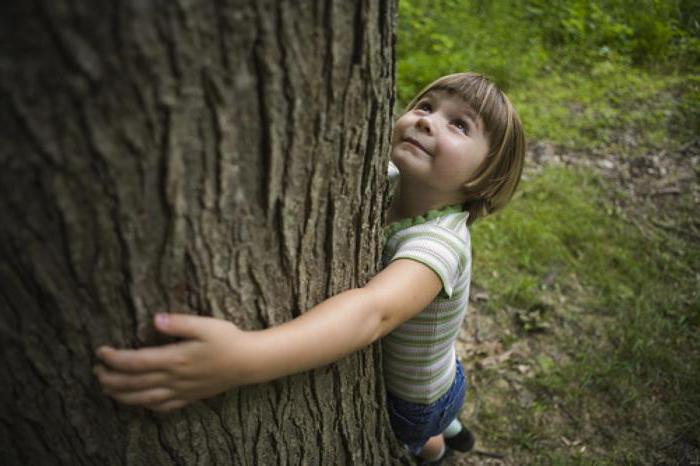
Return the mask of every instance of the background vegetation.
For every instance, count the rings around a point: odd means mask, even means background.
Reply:
[[[700,2],[688,0],[511,0],[400,0],[397,82],[400,107],[437,76],[464,70],[477,70],[491,77],[509,94],[520,114],[530,139],[528,166],[521,190],[506,211],[477,223],[473,228],[474,282],[472,313],[461,343],[461,355],[471,367],[472,389],[461,418],[478,433],[478,449],[495,455],[473,455],[454,460],[459,464],[691,464],[700,453],[700,235],[698,179],[700,175]]]

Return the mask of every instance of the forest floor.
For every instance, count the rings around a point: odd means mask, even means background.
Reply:
[[[541,279],[539,303],[525,310],[507,306],[500,309],[489,304],[495,291],[477,280],[473,283],[469,313],[456,348],[469,376],[469,391],[461,416],[462,421],[474,431],[477,438],[475,450],[469,454],[450,456],[445,465],[618,464],[700,465],[699,421],[679,420],[668,407],[672,403],[651,380],[649,390],[637,390],[611,385],[624,385],[624,378],[616,377],[606,384],[599,381],[607,375],[585,364],[589,356],[578,354],[578,348],[598,349],[601,354],[612,350],[617,341],[606,333],[611,326],[624,327],[628,316],[589,308],[595,289],[584,283],[568,280],[566,286],[557,286],[561,271],[555,267]],[[544,141],[536,141],[529,145],[525,178],[530,179],[552,166],[586,170],[599,180],[606,199],[605,208],[616,212],[618,220],[626,223],[645,238],[655,239],[669,249],[668,253],[682,262],[688,250],[700,245],[700,137],[673,150],[625,156],[566,150]],[[686,295],[681,302],[690,315],[698,313],[697,292]],[[691,291],[700,281],[696,259],[690,259],[688,279]],[[700,327],[697,316],[687,324],[696,337]],[[699,365],[696,346],[689,349],[690,364]],[[641,374],[645,369],[637,364],[629,373]],[[639,384],[643,377],[630,379],[630,384]],[[568,366],[578,366],[576,370],[563,370]],[[562,382],[561,377],[579,378]]]

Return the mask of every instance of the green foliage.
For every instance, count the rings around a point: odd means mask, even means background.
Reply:
[[[399,104],[404,105],[425,85],[438,76],[464,70],[476,70],[488,75],[505,90],[531,83],[561,70],[584,72],[594,65],[602,63],[643,65],[666,73],[670,70],[689,72],[696,71],[700,65],[700,9],[697,2],[686,0],[528,0],[496,1],[469,0],[401,0],[399,7],[399,38],[397,47]]]
[[[564,282],[583,282],[588,285],[595,285],[600,291],[601,296],[626,296],[631,293],[620,293],[622,287],[632,287],[640,277],[640,271],[648,268],[636,261],[633,251],[637,244],[628,244],[628,233],[625,224],[610,217],[601,206],[591,201],[597,197],[597,181],[587,172],[577,172],[564,168],[549,168],[541,176],[525,181],[517,197],[503,213],[477,223],[473,228],[475,259],[480,265],[475,271],[475,279],[483,283],[489,289],[497,289],[496,295],[504,301],[493,301],[494,306],[501,307],[507,304],[523,308],[532,307],[540,301],[541,284],[546,275],[552,272],[563,274]],[[498,270],[498,277],[482,272]]]
[[[678,303],[675,297],[680,285],[691,271],[690,263],[700,267],[700,248],[686,249],[686,263],[668,254],[669,238],[645,238],[620,216],[615,209],[609,208],[601,192],[611,190],[606,184],[591,173],[564,167],[550,167],[532,179],[524,180],[522,188],[505,211],[476,223],[472,229],[475,260],[479,265],[474,274],[476,281],[493,291],[495,298],[491,305],[499,309],[508,304],[527,309],[540,303],[545,275],[554,273],[564,293],[568,287],[584,286],[597,290],[592,302],[597,309],[611,309],[623,306],[639,311],[638,305],[646,301],[650,305],[664,305],[667,310]]]
[[[438,76],[465,70],[477,70],[490,76],[504,89],[508,89],[515,82],[534,78],[549,58],[542,45],[539,36],[531,24],[524,20],[521,9],[507,2],[496,2],[453,0],[414,0],[399,2],[399,40],[397,46],[398,70],[398,93],[401,105],[405,105],[420,89]]]
[[[569,71],[552,74],[512,90],[510,96],[518,110],[529,138],[536,140],[546,139],[559,145],[597,150],[607,147],[609,152],[614,152],[618,149],[641,152],[664,148],[669,149],[694,137],[696,128],[700,127],[700,80],[689,76],[670,74],[657,74],[612,62],[603,61],[593,65],[587,73]]]
[[[557,1],[543,0],[530,0],[524,3],[528,19],[540,25],[543,39],[549,48],[560,49],[572,55],[571,60],[578,64],[609,59],[640,64],[668,63],[669,59],[680,60],[681,56],[672,56],[679,51],[684,55],[691,56],[697,66],[698,58],[697,25],[685,20],[697,7],[688,2],[661,0],[561,0]],[[685,50],[676,48],[680,42],[687,44]]]
[[[545,421],[546,414],[565,408],[570,417],[590,420],[587,425],[565,424],[570,439],[591,436],[590,429],[616,429],[615,442],[604,447],[611,464],[645,458],[644,442],[652,441],[655,430],[686,432],[696,429],[700,413],[700,367],[695,363],[700,355],[700,340],[696,337],[700,322],[699,296],[693,270],[700,270],[700,246],[689,247],[666,235],[645,236],[608,205],[606,193],[613,189],[591,172],[551,166],[538,175],[524,181],[521,191],[505,211],[476,223],[473,228],[474,284],[487,289],[491,297],[484,312],[494,315],[510,314],[522,333],[544,330],[555,338],[557,361],[544,354],[533,355],[539,369],[534,377],[527,380],[527,389],[538,397],[529,407],[513,402],[505,408],[509,414],[505,422],[494,416],[483,421],[494,431],[518,423],[510,437],[502,433],[504,443],[518,443],[524,434],[539,437],[538,444],[527,448],[547,465],[570,457],[546,444],[548,438],[561,436],[562,425]],[[682,261],[673,251],[684,251]],[[546,323],[532,321],[536,317]]]

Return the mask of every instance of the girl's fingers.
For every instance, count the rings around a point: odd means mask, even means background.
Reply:
[[[165,385],[169,380],[167,374],[158,371],[154,372],[142,373],[137,374],[112,371],[101,365],[97,365],[94,369],[95,374],[106,393],[137,391],[153,388]]]
[[[201,339],[208,329],[212,322],[216,322],[216,320],[208,317],[177,313],[159,313],[154,316],[154,324],[158,331],[165,334],[178,337],[190,339]]]
[[[172,389],[166,388],[154,388],[140,391],[128,392],[119,392],[109,395],[116,400],[124,404],[130,405],[153,406],[162,404],[172,400],[175,395]]]
[[[162,403],[154,405],[147,406],[147,408],[156,411],[161,412],[165,412],[174,410],[179,409],[187,405],[188,401],[177,399],[176,400],[172,400]]]
[[[147,372],[168,369],[182,364],[184,357],[184,343],[177,343],[156,347],[143,348],[134,350],[130,349],[115,349],[111,347],[105,346],[99,348],[96,353],[99,359],[111,368],[119,371],[133,373]]]
[[[165,372],[193,366],[194,362],[191,357],[193,349],[198,347],[197,345],[208,342],[212,339],[212,335],[220,335],[223,328],[236,327],[230,323],[213,318],[182,314],[171,314],[161,313],[156,315],[154,319],[156,327],[160,332],[170,335],[185,338],[185,340],[180,342],[161,346],[132,349],[118,349],[108,346],[102,346],[96,351],[97,356],[106,366],[122,372],[137,373],[156,371],[160,370]]]

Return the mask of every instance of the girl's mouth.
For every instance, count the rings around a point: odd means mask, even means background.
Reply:
[[[416,140],[412,138],[407,137],[403,139],[403,142],[406,142],[420,149],[428,155],[430,155],[430,153]]]

